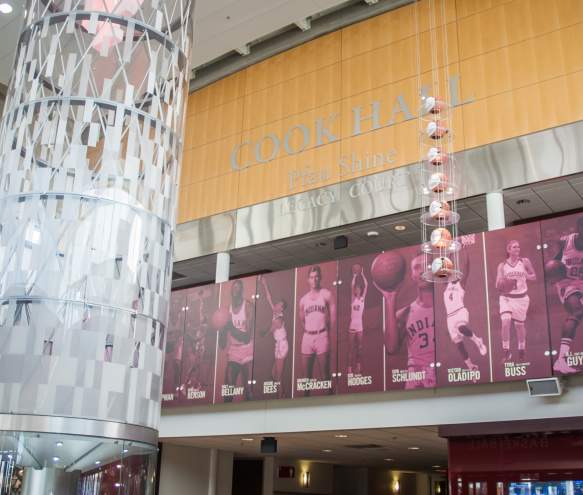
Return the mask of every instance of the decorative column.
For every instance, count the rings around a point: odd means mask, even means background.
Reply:
[[[191,0],[28,0],[0,130],[0,407],[0,429],[21,430],[26,414],[28,431],[68,429],[67,422],[36,423],[33,417],[76,418],[77,431],[98,435],[156,441],[160,410],[162,369],[171,282],[173,236],[185,106],[188,92],[191,37]],[[10,429],[6,427],[5,415],[11,415]]]

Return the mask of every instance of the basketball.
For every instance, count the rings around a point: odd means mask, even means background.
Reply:
[[[213,314],[211,320],[212,327],[216,330],[220,330],[225,327],[229,320],[230,316],[229,311],[223,308],[218,308]]]
[[[362,272],[362,265],[361,265],[357,263],[352,265],[352,273],[355,275],[360,275]]]
[[[435,173],[430,176],[428,185],[431,190],[435,193],[439,193],[445,191],[448,185],[448,179],[446,175],[442,173]]]
[[[432,165],[436,166],[440,166],[447,163],[447,154],[443,153],[442,149],[437,147],[431,147],[427,154],[427,159]]]
[[[433,275],[440,278],[445,278],[450,275],[453,268],[453,262],[449,258],[445,257],[439,257],[434,259],[431,265],[431,270]]]
[[[562,279],[566,277],[567,273],[566,267],[560,260],[552,259],[544,265],[545,276],[548,280],[553,281],[557,281]]]
[[[437,228],[431,232],[431,239],[430,241],[432,246],[436,248],[447,248],[451,245],[452,238],[451,234],[448,229],[444,228]]]
[[[379,288],[386,291],[394,290],[403,279],[405,274],[406,266],[405,260],[403,258],[400,254],[392,252],[385,252],[378,255],[374,260],[371,267],[371,271],[372,279]]]
[[[451,212],[449,204],[445,201],[433,200],[429,207],[429,211],[431,218],[436,220],[447,221],[451,216]]]
[[[517,281],[513,279],[511,279],[504,277],[498,283],[496,287],[499,292],[503,294],[508,293],[515,289]]]

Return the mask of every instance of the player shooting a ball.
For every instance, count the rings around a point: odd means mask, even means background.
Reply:
[[[363,315],[366,297],[368,289],[368,282],[361,265],[357,264],[352,266],[351,301],[351,318],[348,332],[349,336],[349,359],[348,374],[356,373],[361,375],[362,361],[362,352],[364,325],[363,322]]]
[[[500,292],[499,302],[501,323],[502,345],[504,353],[503,362],[509,362],[512,358],[510,347],[510,330],[513,322],[516,333],[518,352],[518,362],[524,362],[526,350],[526,332],[525,323],[530,302],[528,291],[527,281],[536,281],[536,275],[529,259],[520,257],[520,243],[516,240],[512,240],[507,243],[506,250],[507,258],[499,264],[497,269],[496,288]]]
[[[557,280],[556,285],[559,298],[567,314],[562,326],[561,341],[558,357],[553,366],[554,370],[562,374],[570,374],[578,371],[569,365],[566,359],[570,352],[571,346],[583,316],[583,217],[578,217],[576,225],[577,231],[561,238],[557,255],[545,265],[545,271],[549,280]]]
[[[411,261],[409,269],[411,278],[416,285],[417,292],[416,297],[412,302],[400,309],[396,310],[396,301],[398,292],[405,274],[406,263],[399,254],[388,252],[378,255],[373,264],[372,269],[373,283],[382,294],[385,301],[386,324],[385,333],[385,344],[388,354],[398,354],[405,339],[407,343],[407,365],[410,378],[406,382],[405,389],[422,388],[427,388],[435,386],[435,370],[432,366],[435,356],[433,289],[433,285],[422,277],[424,270],[424,256],[420,254],[415,256]]]

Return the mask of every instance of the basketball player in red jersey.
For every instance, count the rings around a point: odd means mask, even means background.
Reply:
[[[241,384],[244,388],[245,400],[251,400],[251,388],[247,382],[251,379],[253,355],[253,313],[252,304],[244,298],[242,280],[235,280],[231,287],[231,303],[229,308],[230,320],[220,333],[219,344],[223,348],[227,346],[227,364],[225,372],[225,385],[237,386],[239,375],[241,378]],[[232,402],[233,396],[224,397],[224,402]]]
[[[512,357],[510,349],[510,330],[513,322],[516,332],[519,362],[524,361],[526,349],[526,331],[525,324],[530,300],[528,294],[527,281],[536,281],[536,275],[529,259],[520,257],[520,243],[516,240],[510,240],[506,246],[507,258],[498,265],[496,283],[496,287],[500,292],[500,313],[501,323],[502,345],[505,354],[504,361],[509,361]],[[507,282],[510,290],[504,287]]]
[[[321,287],[321,266],[315,265],[308,271],[308,284],[310,289],[300,300],[299,307],[301,324],[303,328],[303,332],[301,345],[302,365],[305,378],[313,378],[313,371],[314,361],[317,361],[323,380],[330,380],[330,330],[336,328],[336,304],[330,290]]]
[[[396,302],[398,287],[390,291],[382,290],[375,284],[385,299],[385,313],[386,317],[385,340],[386,351],[390,354],[397,354],[404,340],[407,339],[407,346],[408,358],[407,363],[409,374],[416,378],[421,371],[422,377],[407,380],[405,387],[407,389],[435,387],[436,382],[435,369],[433,365],[435,358],[434,320],[433,293],[433,285],[422,277],[424,270],[424,256],[420,254],[411,259],[410,269],[411,278],[417,287],[417,295],[414,301],[399,310],[396,309]]]
[[[576,224],[577,232],[561,237],[558,252],[555,259],[562,262],[566,270],[566,277],[556,283],[559,298],[565,309],[567,314],[562,326],[561,341],[559,355],[553,366],[554,370],[562,374],[570,374],[579,371],[567,363],[567,357],[570,352],[571,345],[583,316],[583,216],[578,218]]]

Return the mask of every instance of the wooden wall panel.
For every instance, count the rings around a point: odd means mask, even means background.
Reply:
[[[339,100],[341,96],[341,81],[340,64],[336,63],[322,68],[247,95],[245,99],[245,111],[243,129],[247,130],[297,114]]]
[[[337,31],[296,47],[258,63],[246,69],[246,94],[254,92],[294,78],[338,62],[340,58],[341,32]]]
[[[390,168],[411,163],[419,159],[417,119],[405,121],[403,112],[396,114],[395,125],[369,132],[371,123],[363,122],[361,135],[353,136],[354,124],[353,107],[362,106],[364,115],[370,115],[372,101],[379,100],[381,107],[381,122],[386,123],[400,94],[411,113],[416,114],[418,103],[415,6],[409,5],[316,39],[243,70],[194,93],[189,98],[184,160],[181,180],[179,221],[190,220],[377,172],[375,168],[353,170],[345,163],[394,149],[397,153],[381,168]],[[447,61],[442,52],[438,57],[442,72],[439,78],[443,87],[447,74],[459,76],[459,98],[465,104],[453,112],[456,150],[475,147],[583,119],[583,57],[579,54],[583,41],[583,0],[436,0],[445,4],[448,45]],[[281,150],[275,159],[265,164],[255,164],[255,142],[270,134],[276,135],[282,145],[285,132],[298,123],[309,128],[310,143],[306,150],[291,156]],[[431,84],[430,34],[427,14],[428,0],[423,0],[419,5],[422,53],[422,84]],[[330,119],[330,131],[342,140],[315,148],[315,119]],[[232,171],[229,159],[233,146],[248,142],[240,151],[240,163],[252,165],[241,171]],[[296,128],[289,142],[294,150],[301,144],[303,133]],[[306,177],[290,186],[290,173]],[[265,140],[264,153],[269,152],[269,140]],[[440,27],[438,45],[444,44]],[[309,170],[320,171],[314,179]]]

